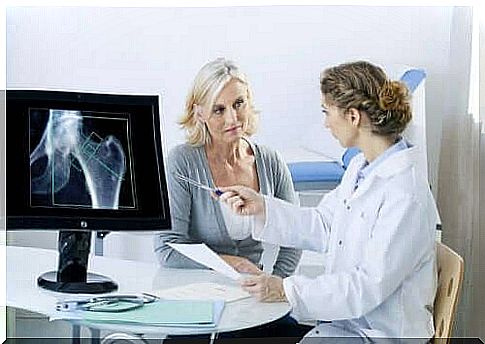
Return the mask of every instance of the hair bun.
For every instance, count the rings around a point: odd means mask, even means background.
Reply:
[[[410,105],[408,103],[409,93],[407,88],[401,81],[396,81],[386,80],[379,93],[379,105],[381,109],[386,111],[391,110],[402,110]]]

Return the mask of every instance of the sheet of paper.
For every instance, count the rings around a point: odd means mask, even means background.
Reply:
[[[206,245],[204,243],[200,244],[182,244],[168,243],[169,246],[191,259],[224,275],[235,280],[241,278],[241,275],[228,264]]]
[[[238,286],[223,285],[223,284],[208,282],[203,282],[201,283],[194,283],[167,289],[162,289],[150,292],[150,294],[156,295],[162,299],[187,300],[210,300],[214,301],[219,300],[223,300],[226,302],[230,302],[250,297],[251,295]]]

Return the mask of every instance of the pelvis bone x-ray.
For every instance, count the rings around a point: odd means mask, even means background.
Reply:
[[[84,207],[98,209],[111,209],[132,208],[136,206],[132,170],[128,114],[89,113],[78,111],[50,109],[30,109],[30,132],[31,206],[58,207]]]

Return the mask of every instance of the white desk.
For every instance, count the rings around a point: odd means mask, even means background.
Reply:
[[[43,289],[37,286],[37,277],[44,272],[57,269],[57,251],[32,248],[8,246],[6,252],[7,271],[6,300],[7,306],[35,312],[56,318],[63,314],[55,310],[55,303],[59,300],[72,298],[72,294],[57,293]],[[90,256],[89,271],[109,276],[119,284],[119,293],[139,293],[202,281],[233,285],[237,283],[210,270],[162,269],[155,264]],[[251,297],[226,304],[217,328],[194,328],[99,324],[90,323],[88,327],[117,332],[130,332],[144,335],[150,338],[162,338],[166,335],[178,335],[220,333],[258,326],[281,318],[289,312],[290,308],[287,303],[261,303]]]

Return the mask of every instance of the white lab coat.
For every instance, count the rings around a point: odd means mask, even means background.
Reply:
[[[314,279],[297,274],[284,279],[284,289],[294,314],[299,320],[312,319],[333,322],[320,324],[305,337],[346,336],[400,338],[431,338],[434,333],[432,309],[436,290],[435,230],[437,221],[436,206],[426,178],[420,175],[416,167],[419,156],[417,148],[413,147],[392,154],[372,171],[355,192],[353,190],[357,173],[365,159],[362,153],[354,158],[344,175],[341,184],[325,196],[317,208],[299,208],[277,199],[265,197],[266,211],[266,221],[257,220],[252,234],[255,239],[290,247],[296,247],[325,253],[325,273]]]

